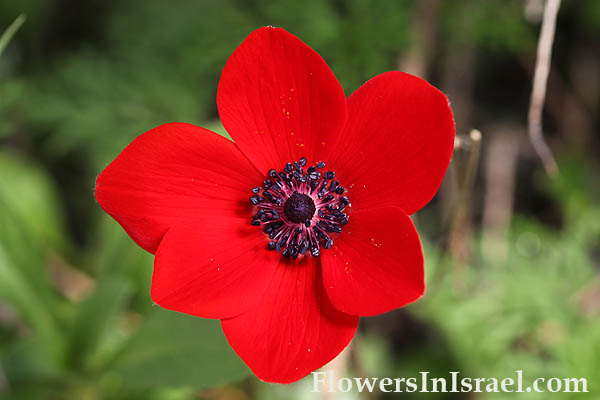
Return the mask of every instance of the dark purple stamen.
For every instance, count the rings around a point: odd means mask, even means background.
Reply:
[[[344,211],[351,201],[344,195],[345,190],[335,179],[335,171],[320,172],[325,166],[325,162],[321,161],[305,169],[308,160],[303,156],[300,160],[287,163],[280,172],[274,169],[269,170],[268,177],[261,186],[253,188],[250,202],[258,208],[250,224],[262,227],[263,231],[270,239],[267,244],[267,249],[279,251],[284,257],[295,259],[308,252],[316,258],[321,254],[321,248],[330,249],[333,245],[333,238],[328,234],[341,232],[343,226],[348,223],[348,216]]]

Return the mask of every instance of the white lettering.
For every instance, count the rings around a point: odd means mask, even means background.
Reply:
[[[459,392],[458,387],[458,378],[459,372],[450,372],[450,374],[452,377],[451,379],[452,387],[450,392],[456,393]]]
[[[345,377],[338,379],[337,386],[339,391],[344,392],[348,392],[352,390],[353,382],[350,378]],[[345,383],[345,387],[344,389],[344,385]]]
[[[381,392],[385,392],[387,393],[391,392],[391,390],[387,390],[386,386],[389,386],[393,384],[393,383],[392,379],[388,378],[383,378],[379,383],[379,389]]]
[[[320,392],[319,388],[321,384],[325,384],[325,380],[324,377],[326,373],[324,372],[312,372],[313,378],[313,388],[312,392]],[[322,377],[324,378],[319,378]]]
[[[512,392],[515,390],[511,390],[510,387],[512,387],[514,384],[514,380],[510,378],[506,378],[501,381],[501,390],[504,392]]]
[[[416,392],[418,388],[417,383],[417,379],[415,378],[408,378],[406,381],[407,387],[408,385],[407,392],[410,392],[408,393]]]
[[[468,392],[472,391],[473,387],[471,383],[472,378],[465,378],[461,379],[461,392]]]
[[[560,391],[562,384],[561,380],[557,378],[550,378],[547,382],[547,387],[550,392],[556,392]],[[555,383],[556,383],[556,385],[552,384]]]
[[[576,379],[578,378],[566,378],[564,379],[565,385],[565,392],[571,392],[571,383],[574,383],[575,387],[573,391],[574,392],[580,392],[579,388],[579,384],[581,383],[583,387],[581,391],[582,392],[588,392],[587,385],[587,380],[584,378]]]
[[[370,378],[354,378],[355,381],[359,392],[363,392],[364,388],[366,387],[369,392],[373,392],[376,383],[378,379],[379,378],[371,378],[371,380],[368,379]],[[388,379],[390,378],[386,378],[384,379]]]
[[[495,378],[489,378],[489,382],[486,386],[486,391],[489,392],[498,392],[498,380]]]

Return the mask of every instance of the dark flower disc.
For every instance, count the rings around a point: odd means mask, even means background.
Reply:
[[[321,161],[305,169],[307,161],[304,157],[292,163],[287,163],[281,172],[271,169],[263,185],[252,189],[253,196],[249,199],[258,209],[252,220],[252,225],[263,227],[263,232],[269,236],[268,249],[280,251],[284,257],[296,259],[310,250],[310,254],[316,257],[320,255],[321,247],[328,249],[333,245],[332,233],[340,233],[343,226],[348,223],[348,215],[343,211],[351,203],[345,194],[346,190],[335,179],[335,171],[320,172],[325,166],[325,162]]]

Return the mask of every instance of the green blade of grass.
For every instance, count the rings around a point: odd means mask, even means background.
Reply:
[[[26,19],[25,15],[21,14],[15,20],[2,34],[0,37],[0,55],[2,54],[5,48],[11,39],[21,26],[22,26]]]

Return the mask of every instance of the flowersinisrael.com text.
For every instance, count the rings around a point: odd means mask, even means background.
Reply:
[[[528,392],[588,392],[587,380],[583,378],[536,378],[524,383],[523,370],[517,370],[513,377],[497,378],[489,377],[485,378],[463,377],[460,372],[450,372],[448,377],[431,377],[429,372],[420,372],[418,377],[403,378],[377,377],[364,378],[360,377],[336,377],[333,371],[323,372],[312,372],[313,382],[313,392],[349,392],[353,391],[362,392],[372,392],[376,391],[385,392],[436,392],[445,393],[468,392],[514,392],[519,393]]]

